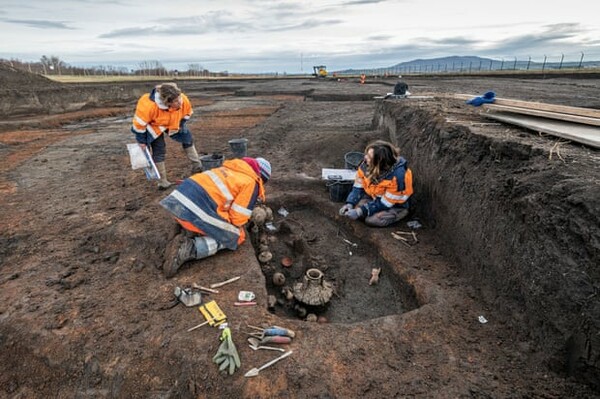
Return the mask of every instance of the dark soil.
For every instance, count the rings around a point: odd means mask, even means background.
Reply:
[[[185,397],[338,397],[531,397],[564,398],[600,397],[599,349],[600,303],[598,299],[600,239],[600,158],[597,150],[484,119],[477,109],[447,97],[383,101],[372,98],[393,91],[394,79],[367,82],[288,79],[226,82],[179,82],[196,107],[190,125],[200,153],[232,155],[227,140],[244,137],[249,140],[248,155],[265,157],[273,163],[273,177],[267,186],[267,203],[275,212],[276,231],[269,242],[274,260],[260,264],[252,237],[238,249],[188,264],[172,279],[166,279],[161,271],[166,245],[175,236],[174,222],[157,203],[165,196],[138,171],[131,170],[125,144],[131,142],[130,117],[138,95],[151,84],[33,86],[17,111],[7,106],[0,132],[0,225],[0,397]],[[359,150],[376,137],[397,143],[415,175],[414,209],[409,219],[423,224],[415,233],[419,242],[396,240],[391,233],[411,231],[404,222],[380,230],[340,217],[321,176],[321,168],[343,168],[345,153]],[[413,95],[464,93],[479,94],[493,89],[499,97],[599,108],[599,79],[442,78],[405,78]],[[227,316],[243,365],[234,376],[220,374],[211,359],[220,343],[218,330],[209,326],[186,332],[204,319],[198,310],[174,303],[174,287],[206,286],[236,276],[242,278],[203,298],[216,300]],[[313,310],[328,322],[316,323],[300,319],[297,308],[272,283],[273,272],[283,272],[288,285],[301,280],[309,267],[318,267],[335,288],[329,305]],[[248,325],[280,325],[297,331],[289,348],[294,354],[250,379],[242,374],[278,356],[276,352],[251,350],[246,343]],[[180,147],[168,139],[167,165],[171,181],[187,177],[191,168]],[[234,307],[240,289],[256,292],[258,307]],[[372,269],[382,267],[379,284],[368,285]],[[269,293],[279,300],[274,310],[266,308]],[[289,269],[281,264],[282,256],[294,261]],[[276,213],[281,207],[290,212],[285,217]]]
[[[418,305],[414,295],[413,288],[395,274],[392,267],[379,255],[374,243],[359,239],[321,210],[323,200],[302,195],[294,197],[286,196],[273,199],[268,203],[274,207],[276,232],[264,232],[269,238],[269,247],[274,259],[260,265],[266,278],[268,293],[278,297],[279,302],[273,311],[277,316],[304,319],[311,313],[334,323],[348,323],[366,321],[387,315],[400,314],[415,309]],[[325,273],[325,282],[332,282],[334,294],[331,300],[326,303],[312,305],[285,298],[284,291],[293,291],[296,284],[306,284],[304,278],[309,270],[315,268]],[[365,282],[369,282],[372,268],[380,268],[390,273],[376,286],[365,287]],[[285,284],[277,285],[272,282],[274,273],[282,273],[285,277]],[[293,261],[292,267],[284,267],[281,260],[287,256]],[[253,242],[258,255],[260,245],[255,238]]]

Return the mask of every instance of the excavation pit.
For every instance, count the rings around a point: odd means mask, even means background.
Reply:
[[[333,323],[352,323],[395,314],[401,314],[415,309],[419,306],[413,287],[399,276],[394,266],[384,259],[378,251],[377,244],[356,237],[344,227],[341,221],[326,215],[317,203],[305,198],[301,201],[291,197],[285,197],[269,203],[272,207],[274,216],[273,225],[276,229],[252,228],[252,240],[266,282],[268,294],[277,298],[270,311],[281,317],[307,319],[316,316]],[[381,268],[381,275],[377,284],[369,285],[373,268]],[[272,255],[268,261],[264,261],[265,244]],[[286,258],[292,260],[291,266],[285,267],[280,260]]]

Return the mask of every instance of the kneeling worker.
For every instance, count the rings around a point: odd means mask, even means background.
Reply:
[[[399,155],[399,150],[392,143],[379,140],[371,143],[366,147],[363,163],[359,166],[353,188],[346,200],[346,204],[339,210],[339,214],[346,216],[352,220],[363,219],[367,225],[375,227],[383,227],[393,224],[406,217],[409,212],[409,199],[413,193],[412,172],[407,165],[407,161]]]
[[[173,277],[184,262],[204,258],[213,255],[219,250],[225,248],[235,250],[245,239],[244,225],[249,221],[252,212],[258,200],[265,202],[264,184],[268,181],[271,175],[271,164],[263,158],[251,158],[245,157],[241,159],[226,160],[221,167],[193,175],[185,180],[169,195],[160,202],[163,207],[173,214],[185,231],[174,238],[167,248],[163,269],[167,277]]]

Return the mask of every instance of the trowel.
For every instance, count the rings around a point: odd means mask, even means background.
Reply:
[[[270,361],[262,366],[258,368],[254,368],[248,371],[244,376],[247,377],[253,377],[258,375],[260,371],[287,357],[293,353],[293,351],[289,351],[278,357]]]

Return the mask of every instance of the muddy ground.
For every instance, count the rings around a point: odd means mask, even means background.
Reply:
[[[9,77],[3,87],[5,101],[12,92],[19,101],[4,106],[0,128],[0,224],[0,396],[15,398],[48,397],[251,397],[343,398],[354,397],[599,397],[600,381],[598,372],[600,312],[598,297],[600,165],[597,150],[484,119],[475,108],[447,98],[377,101],[372,98],[391,91],[396,79],[376,81],[292,80],[217,82],[179,82],[196,107],[191,127],[199,152],[231,155],[227,140],[242,137],[249,139],[248,155],[270,159],[274,175],[267,187],[267,204],[274,208],[277,231],[269,234],[273,261],[258,262],[252,236],[238,251],[219,252],[215,257],[187,264],[174,279],[166,279],[161,271],[166,243],[174,235],[173,222],[157,203],[166,195],[130,167],[125,145],[134,140],[129,130],[131,114],[143,85],[58,85],[32,80],[32,87],[15,90]],[[342,168],[346,152],[359,151],[376,137],[396,142],[415,174],[414,210],[409,217],[423,226],[414,231],[419,242],[396,240],[390,233],[412,231],[405,223],[377,230],[339,217],[321,174],[321,168]],[[599,79],[405,78],[413,95],[496,92],[501,97],[600,108]],[[205,286],[237,276],[242,279],[203,299],[215,299],[228,317],[243,366],[234,376],[221,375],[211,360],[219,345],[217,329],[206,326],[189,333],[185,331],[203,320],[197,309],[174,304],[173,287]],[[322,270],[334,289],[329,306],[307,309],[321,316],[321,324],[301,319],[302,311],[272,283],[273,273],[282,272],[290,288],[312,267]],[[282,325],[296,331],[289,357],[249,380],[243,373],[277,356],[276,352],[251,350],[246,343],[248,325]],[[167,164],[172,181],[187,177],[191,168],[178,144],[168,141]],[[234,307],[239,290],[256,292],[258,307]],[[373,267],[382,269],[379,284],[368,285]],[[269,293],[279,300],[274,310],[266,309]],[[283,256],[293,259],[290,268],[281,265]]]

